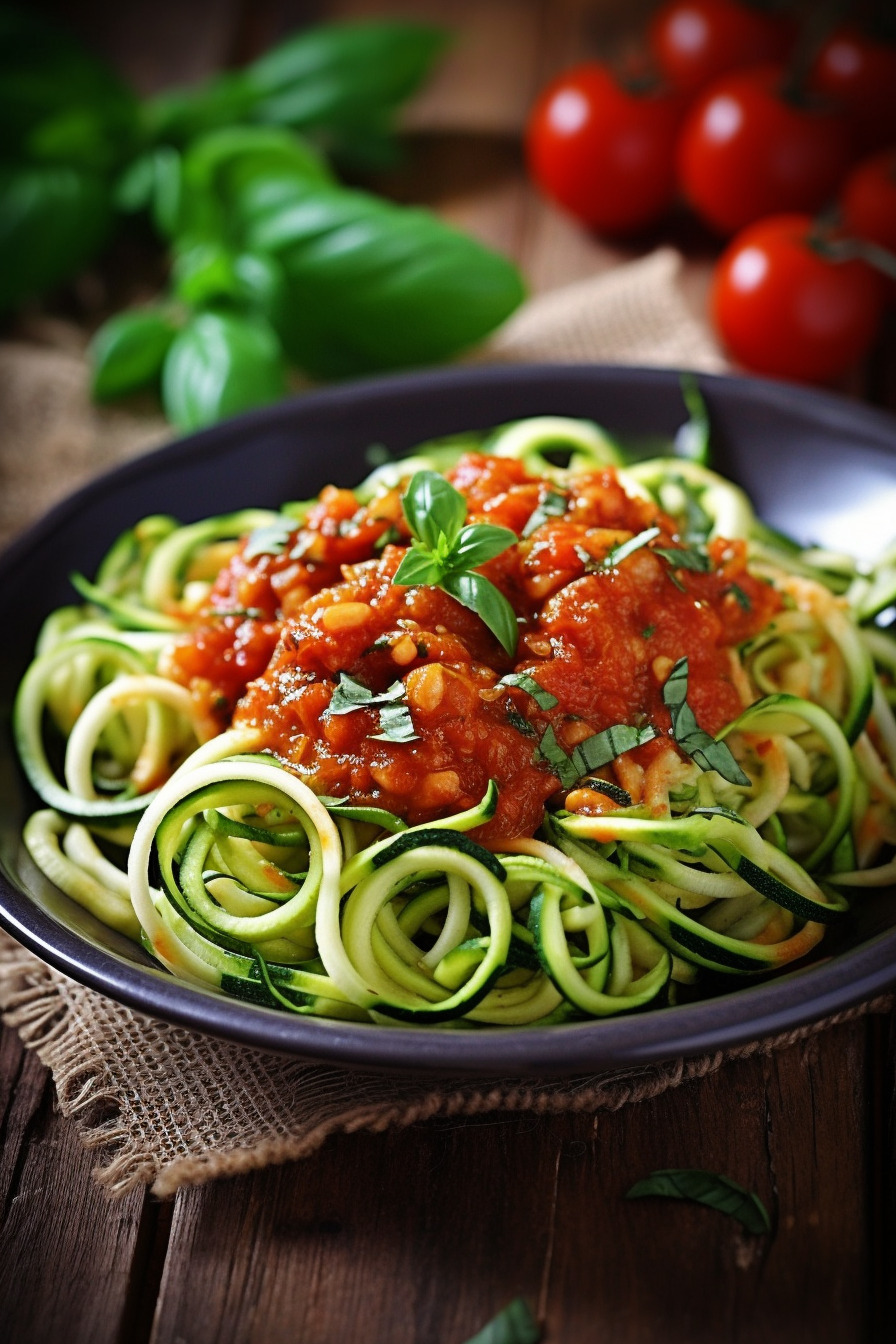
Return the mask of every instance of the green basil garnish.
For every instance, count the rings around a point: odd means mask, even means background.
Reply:
[[[698,726],[694,713],[687,702],[688,677],[689,673],[687,657],[682,657],[673,667],[663,689],[663,699],[670,712],[672,724],[672,734],[679,747],[705,771],[714,770],[730,783],[749,787],[751,782],[748,776],[743,772],[726,744],[717,740]]]
[[[548,490],[526,523],[521,533],[521,538],[526,538],[551,517],[561,517],[565,515],[568,505],[567,496],[555,490]]]
[[[295,530],[295,521],[288,518],[278,518],[270,523],[256,529],[250,533],[243,554],[243,560],[251,560],[263,555],[277,555],[283,552],[290,537]]]
[[[498,555],[517,542],[517,535],[509,529],[488,524],[465,524],[467,501],[446,479],[434,471],[415,472],[402,498],[402,506],[413,540],[393,579],[394,583],[404,585],[427,585],[441,588],[481,618],[510,655],[515,652],[518,640],[518,626],[514,611],[506,597],[485,576],[475,572],[475,568]]]
[[[557,697],[545,689],[527,672],[515,672],[504,675],[497,684],[501,686],[516,687],[523,690],[533,698],[541,709],[551,709],[559,703]]]
[[[346,714],[358,709],[378,709],[380,733],[370,735],[371,739],[402,743],[418,740],[406,700],[406,686],[400,681],[393,682],[384,692],[375,693],[345,672],[340,672],[339,681],[332,695],[327,712],[336,715]]]

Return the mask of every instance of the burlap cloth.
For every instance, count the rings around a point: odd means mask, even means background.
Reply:
[[[420,1081],[310,1065],[223,1042],[146,1018],[73,982],[0,934],[0,1002],[6,1021],[52,1070],[62,1113],[73,1117],[86,1144],[102,1153],[96,1178],[114,1195],[147,1183],[158,1196],[171,1196],[179,1187],[306,1156],[335,1131],[381,1130],[434,1117],[528,1110],[544,1114],[618,1108],[718,1070],[728,1059],[773,1051],[849,1017],[890,1010],[891,999],[879,999],[798,1031],[710,1056],[565,1081],[515,1079]],[[156,410],[100,410],[89,404],[83,334],[57,322],[34,327],[35,340],[0,343],[0,544],[85,479],[166,439],[167,430]],[[615,362],[719,370],[726,366],[710,334],[685,303],[678,286],[681,258],[667,248],[592,279],[531,300],[476,358],[494,361]]]

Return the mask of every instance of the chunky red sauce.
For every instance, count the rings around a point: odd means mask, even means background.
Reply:
[[[567,508],[482,569],[509,599],[521,621],[517,659],[510,660],[479,617],[436,588],[396,586],[391,582],[409,540],[397,490],[363,508],[350,491],[329,487],[279,554],[244,558],[243,546],[218,577],[201,624],[173,650],[169,671],[213,706],[222,721],[257,727],[265,747],[295,768],[317,791],[387,808],[416,825],[475,804],[493,778],[500,787],[498,813],[481,834],[492,839],[533,833],[559,781],[536,750],[548,724],[568,752],[586,736],[615,724],[652,722],[660,735],[627,757],[644,767],[669,745],[670,720],[661,694],[672,665],[683,656],[689,657],[688,700],[701,727],[715,735],[743,706],[732,680],[728,650],[764,627],[781,603],[776,591],[746,572],[744,543],[715,540],[708,546],[712,569],[703,573],[671,565],[655,549],[680,547],[673,522],[650,503],[627,495],[611,469],[574,478],[564,488],[528,475],[517,461],[468,454],[448,476],[468,500],[468,521],[498,523],[521,533],[548,493],[567,495]],[[341,671],[378,693],[401,678],[418,740],[402,744],[378,740],[378,712],[362,708],[338,716],[326,712]],[[661,535],[612,568],[590,571],[614,545],[656,524]],[[524,690],[496,685],[510,670],[528,671],[559,703],[545,711]]]

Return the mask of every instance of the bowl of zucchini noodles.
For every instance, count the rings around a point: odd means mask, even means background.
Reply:
[[[56,968],[140,1011],[243,1043],[353,1067],[477,1074],[581,1073],[721,1049],[846,1010],[896,984],[896,638],[896,423],[886,415],[826,394],[754,380],[618,367],[539,367],[428,372],[325,389],[212,428],[98,478],[22,535],[1,559],[3,748],[0,752],[0,924]]]

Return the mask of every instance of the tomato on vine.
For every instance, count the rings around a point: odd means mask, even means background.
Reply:
[[[791,26],[779,17],[733,0],[668,0],[654,14],[648,29],[649,46],[658,68],[671,87],[688,94],[698,92],[719,76],[749,65],[786,59],[793,37]]]
[[[815,383],[829,383],[849,371],[868,353],[878,331],[883,307],[882,285],[878,276],[863,261],[838,259],[839,240],[820,229],[808,214],[785,214],[758,221],[745,229],[731,241],[716,266],[709,301],[715,324],[732,357],[753,372]]]
[[[659,221],[676,198],[675,146],[685,103],[680,97],[663,90],[629,88],[622,84],[607,67],[592,61],[567,70],[545,88],[532,109],[526,131],[526,152],[530,175],[544,194],[594,230],[617,235],[636,233]]]
[[[714,230],[726,236],[767,215],[791,210],[813,212],[821,208],[836,190],[848,164],[848,135],[837,113],[788,95],[786,73],[781,66],[766,65],[728,75],[713,83],[697,101],[683,126],[678,148],[679,179],[686,197],[697,215]]]

